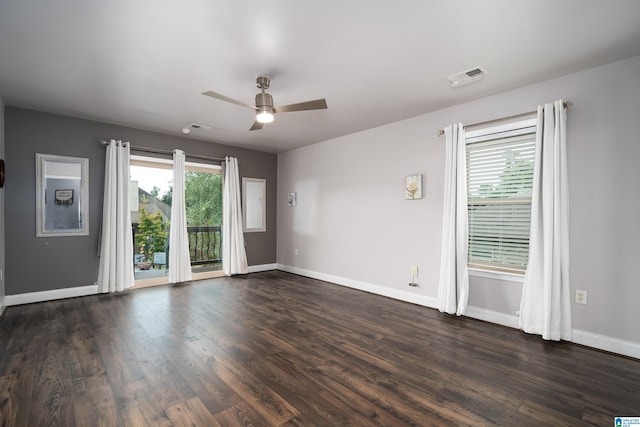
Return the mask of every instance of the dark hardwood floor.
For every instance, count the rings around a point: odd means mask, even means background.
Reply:
[[[613,426],[614,415],[640,416],[640,361],[565,343],[550,343],[518,331],[470,319],[443,315],[434,310],[277,271],[234,278],[213,279],[189,284],[140,289],[116,295],[98,295],[8,308],[0,324],[0,426],[246,426],[493,425],[568,426],[591,425]]]

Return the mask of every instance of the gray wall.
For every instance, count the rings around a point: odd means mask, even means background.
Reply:
[[[10,172],[6,187],[6,246],[10,249],[6,255],[6,294],[10,295],[94,284],[97,280],[99,259],[97,255],[98,239],[101,223],[105,149],[98,143],[103,139],[117,139],[131,142],[134,146],[151,147],[166,150],[181,149],[190,154],[223,157],[227,155],[238,158],[240,175],[267,179],[267,233],[245,233],[249,266],[276,262],[276,204],[270,202],[276,199],[277,156],[272,154],[103,123],[12,107],[5,107],[6,159]],[[35,152],[89,158],[90,202],[90,236],[75,237],[35,238]]]
[[[0,314],[4,311],[5,283],[5,191],[4,188],[0,190],[0,273]],[[5,159],[5,127],[4,120],[5,110],[2,98],[0,98],[0,159]]]
[[[570,192],[570,232],[572,300],[575,289],[588,291],[588,305],[572,305],[574,330],[640,343],[637,303],[640,299],[640,288],[635,268],[640,256],[638,245],[640,238],[640,169],[636,164],[640,154],[640,56],[626,60],[496,95],[392,124],[279,154],[278,179],[280,205],[285,205],[287,192],[298,191],[298,206],[278,210],[278,263],[350,281],[375,285],[387,294],[410,295],[416,300],[435,302],[439,273],[444,191],[444,138],[437,135],[438,128],[457,122],[471,124],[535,110],[538,104],[561,98],[572,100],[575,106],[568,112],[568,161]],[[519,306],[522,284],[517,282],[474,276],[470,280],[470,309],[515,318]],[[404,201],[404,175],[424,174],[423,200]],[[411,265],[419,266],[418,288],[409,288]]]

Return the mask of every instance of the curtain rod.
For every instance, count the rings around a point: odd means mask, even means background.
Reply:
[[[174,151],[170,150],[166,150],[135,146],[130,144],[130,149],[136,151],[157,154],[172,155]],[[185,153],[185,157],[196,159],[207,160],[219,161],[223,161],[226,159],[224,158],[206,156],[202,155],[190,154]],[[110,144],[110,141],[101,140],[100,144],[104,147]]]
[[[485,125],[506,120],[516,119],[522,117],[533,114],[537,112],[537,110],[532,111],[515,115],[487,121],[477,123],[464,126],[467,127],[472,127]],[[568,109],[572,107],[573,103],[572,101],[563,101],[563,108]],[[444,133],[444,129],[438,129],[438,136],[442,136]]]

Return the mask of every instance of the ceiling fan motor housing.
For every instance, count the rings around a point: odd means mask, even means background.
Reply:
[[[269,93],[263,92],[255,95],[255,105],[260,111],[264,111],[273,112],[273,98]]]

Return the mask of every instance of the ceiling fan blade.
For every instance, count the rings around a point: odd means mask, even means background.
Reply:
[[[250,105],[234,99],[212,91],[208,91],[201,93],[204,95],[208,96],[224,101],[228,102],[254,110],[257,110],[257,107],[253,106]]]
[[[263,125],[264,124],[257,121],[255,121],[251,128],[249,130],[251,131],[258,130],[262,129]]]
[[[315,100],[282,106],[280,106],[273,109],[278,113],[285,112],[301,111],[310,110],[327,109],[326,99],[319,99]]]

